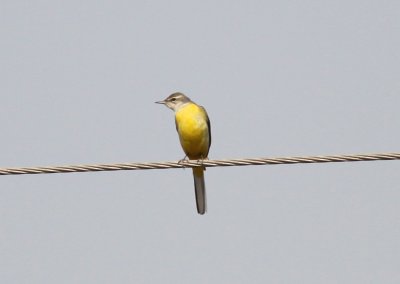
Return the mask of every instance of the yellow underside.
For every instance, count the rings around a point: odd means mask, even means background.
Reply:
[[[207,158],[210,143],[209,138],[209,132],[207,122],[207,116],[204,110],[200,107],[193,103],[189,103],[178,110],[175,114],[176,123],[180,141],[182,147],[185,153],[189,159],[202,159]]]

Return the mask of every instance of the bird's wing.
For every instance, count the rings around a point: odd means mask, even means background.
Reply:
[[[210,149],[212,139],[211,138],[211,126],[209,118],[207,113],[204,107],[200,106],[201,109],[203,110],[206,117],[206,120],[208,128],[209,141],[209,145],[208,150]],[[208,151],[207,154],[208,156]]]

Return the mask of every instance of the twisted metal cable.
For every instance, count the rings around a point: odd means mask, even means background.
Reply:
[[[390,160],[400,160],[400,153],[382,153],[378,154],[339,155],[323,156],[289,157],[265,158],[235,159],[211,160],[197,161],[193,160],[174,162],[131,163],[108,164],[88,165],[51,166],[43,167],[33,167],[11,168],[0,168],[0,175],[42,174],[59,173],[90,172],[107,171],[130,170],[168,169],[173,168],[198,167],[198,166],[211,167],[241,166],[256,165],[298,164],[307,163],[351,162],[367,161]]]

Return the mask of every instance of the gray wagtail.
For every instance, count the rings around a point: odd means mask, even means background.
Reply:
[[[185,95],[177,92],[170,95],[165,100],[156,102],[157,103],[166,105],[169,108],[175,112],[175,123],[181,145],[187,157],[191,160],[202,160],[207,158],[210,146],[211,146],[211,131],[210,122],[206,110],[192,101]],[[206,211],[206,195],[204,177],[204,173],[205,167],[192,167],[193,172],[196,200],[197,210],[199,214],[204,214]]]

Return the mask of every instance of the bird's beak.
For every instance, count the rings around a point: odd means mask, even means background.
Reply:
[[[158,101],[154,103],[161,104],[165,104],[167,102],[163,101]]]

